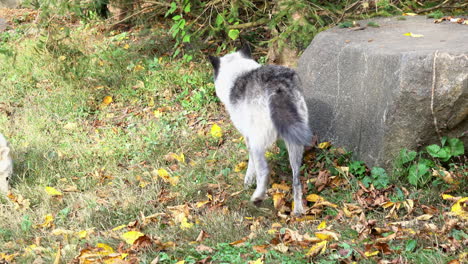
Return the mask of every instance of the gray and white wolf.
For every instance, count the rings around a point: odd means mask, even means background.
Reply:
[[[10,154],[10,149],[6,140],[4,136],[0,133],[0,192],[7,193],[9,189],[9,180],[11,176],[13,169],[13,165],[12,160]]]
[[[249,158],[247,170],[244,181],[245,186],[248,187],[256,183],[256,188],[250,200],[256,204],[260,203],[265,199],[269,176],[269,171],[265,155],[266,150],[279,138],[284,139],[289,155],[289,159],[292,170],[293,178],[294,208],[293,213],[299,215],[305,213],[302,201],[302,185],[300,181],[299,174],[303,154],[304,146],[310,145],[312,134],[308,124],[308,112],[300,83],[300,79],[294,70],[281,66],[267,65],[263,66],[252,59],[248,44],[238,51],[221,57],[208,56],[214,69],[216,94],[225,106],[231,118],[234,125],[244,137],[249,151]]]

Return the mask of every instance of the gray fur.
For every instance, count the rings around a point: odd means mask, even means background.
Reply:
[[[267,65],[245,73],[237,78],[231,90],[230,97],[231,104],[235,105],[240,101],[254,99],[260,96],[266,96],[270,98],[269,103],[271,118],[281,138],[299,145],[310,145],[312,134],[308,125],[308,121],[307,116],[301,116],[297,108],[303,105],[299,102],[303,96],[298,75],[292,69],[280,66]]]

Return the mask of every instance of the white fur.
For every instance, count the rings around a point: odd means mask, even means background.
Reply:
[[[4,136],[0,133],[0,192],[7,193],[9,189],[9,179],[11,176],[13,167],[12,160],[10,154],[10,149]]]
[[[250,200],[256,203],[265,199],[268,185],[269,175],[268,165],[264,154],[269,146],[270,146],[278,139],[278,134],[272,121],[269,106],[269,98],[265,95],[259,95],[258,98],[248,98],[248,100],[240,100],[234,105],[231,104],[230,95],[236,79],[241,75],[262,66],[251,59],[246,58],[239,52],[221,56],[217,76],[215,81],[216,93],[226,108],[229,113],[234,125],[244,137],[249,150],[249,159],[248,166],[244,181],[245,186],[248,187],[256,183],[257,187]],[[293,182],[295,207],[293,212],[297,215],[304,214],[304,209],[302,203],[302,188],[299,181],[299,169],[302,159],[303,146],[287,144],[288,151],[293,158],[290,158],[291,166],[293,170],[293,175],[297,180]]]

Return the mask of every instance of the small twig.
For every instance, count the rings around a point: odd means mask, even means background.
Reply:
[[[437,9],[449,2],[451,0],[446,0],[441,3],[433,7],[428,8],[424,9],[418,10],[415,12],[419,14],[419,13],[431,11],[435,9]]]
[[[439,138],[440,141],[442,138],[440,131],[438,127],[437,119],[434,110],[434,101],[435,93],[436,75],[436,59],[438,55],[438,50],[436,50],[433,60],[433,73],[432,84],[431,101],[431,105],[430,105],[434,123],[435,129],[437,134]]]
[[[263,18],[256,21],[245,23],[243,24],[231,25],[226,28],[230,29],[242,29],[254,27],[262,25],[268,23],[270,20],[266,18]]]

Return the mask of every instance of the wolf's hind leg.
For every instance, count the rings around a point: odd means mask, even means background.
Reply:
[[[253,160],[253,156],[249,151],[249,157],[247,169],[246,174],[244,180],[244,187],[247,189],[254,185],[255,183],[255,165]]]
[[[255,170],[256,174],[256,181],[257,185],[255,190],[251,198],[251,200],[254,204],[258,205],[264,200],[266,196],[266,192],[269,179],[268,177],[269,171],[267,162],[265,156],[265,147],[252,147],[251,152],[250,150],[251,155],[249,161],[253,160]]]
[[[294,204],[294,208],[293,213],[296,215],[300,215],[304,214],[304,209],[302,199],[302,185],[300,181],[300,177],[299,172],[302,161],[303,154],[304,148],[302,145],[299,145],[285,141],[288,151],[288,153],[293,175],[293,186]]]
[[[251,149],[248,139],[245,136],[245,142],[247,147],[249,151],[249,156],[247,169],[244,180],[244,188],[247,189],[255,184],[255,166]]]

